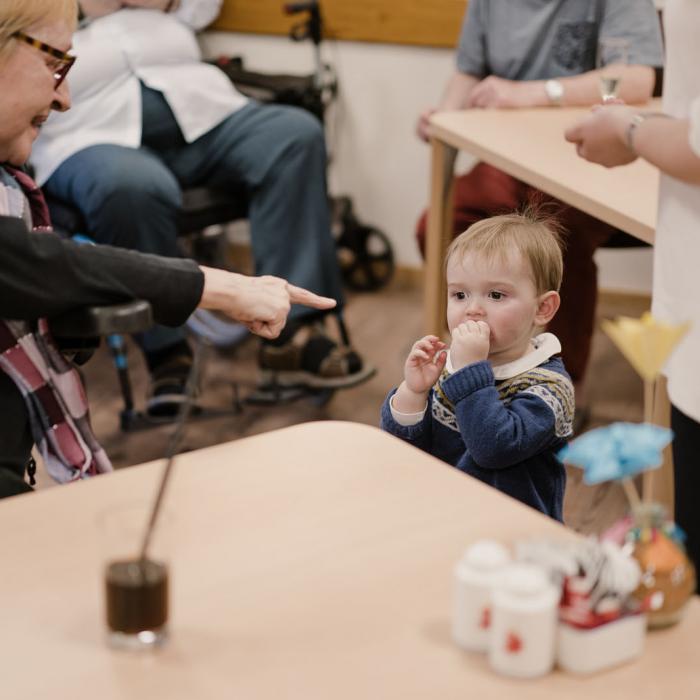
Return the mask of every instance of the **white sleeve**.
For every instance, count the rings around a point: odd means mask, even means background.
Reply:
[[[692,101],[690,108],[690,120],[689,139],[691,148],[696,156],[700,157],[700,95]]]
[[[212,23],[218,16],[220,12],[223,0],[181,0],[180,6],[172,15],[189,26],[195,31],[200,30]]]
[[[394,401],[395,395],[390,398],[390,408],[393,419],[401,426],[411,426],[420,423],[424,417],[427,406],[422,411],[415,413],[403,413],[396,410],[394,406]]]

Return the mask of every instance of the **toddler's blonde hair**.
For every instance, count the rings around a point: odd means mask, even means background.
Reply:
[[[546,218],[530,210],[520,213],[515,213],[491,217],[475,223],[453,240],[446,253],[445,267],[454,256],[462,260],[467,253],[479,253],[489,260],[495,259],[507,260],[510,253],[517,251],[529,265],[533,281],[538,295],[551,291],[559,291],[563,274],[563,265],[562,252],[563,239],[560,226],[556,220],[550,217]]]

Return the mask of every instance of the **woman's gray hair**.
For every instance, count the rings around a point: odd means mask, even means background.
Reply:
[[[16,31],[25,31],[32,26],[64,21],[70,30],[74,31],[77,21],[77,0],[1,0],[0,5],[0,61],[4,60],[14,44],[13,35]]]

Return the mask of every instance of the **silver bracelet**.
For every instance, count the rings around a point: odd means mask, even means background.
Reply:
[[[670,116],[661,112],[642,112],[634,114],[626,128],[625,135],[625,141],[628,148],[633,154],[638,155],[634,143],[635,134],[637,129],[646,119],[653,118],[667,118]]]

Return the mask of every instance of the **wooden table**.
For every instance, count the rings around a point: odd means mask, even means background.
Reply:
[[[697,699],[700,695],[697,640],[700,629],[700,603],[695,599],[680,626],[649,635],[643,660],[585,680],[558,672],[533,682],[517,682],[493,675],[484,657],[461,652],[450,641],[452,569],[467,544],[485,535],[509,542],[526,535],[575,536],[558,524],[376,429],[353,423],[310,423],[180,456],[167,502],[176,520],[177,539],[172,562],[171,645],[145,657],[107,649],[103,642],[100,541],[94,524],[107,507],[153,493],[162,465],[153,464],[121,470],[117,474],[0,502],[1,613],[0,650],[2,698],[14,699],[222,699],[319,700],[512,698],[537,700],[571,698]]]

